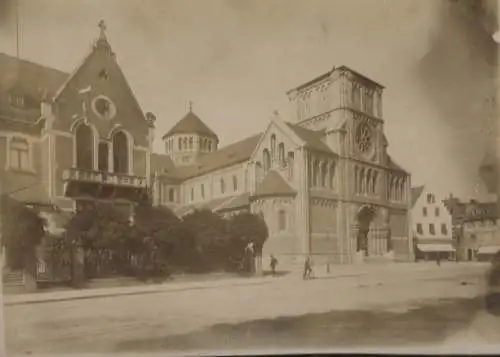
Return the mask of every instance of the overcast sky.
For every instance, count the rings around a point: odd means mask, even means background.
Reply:
[[[275,109],[280,111],[284,120],[293,120],[285,91],[329,70],[335,65],[346,65],[385,85],[384,103],[385,129],[390,144],[389,149],[396,161],[411,172],[413,184],[428,184],[440,193],[452,192],[461,197],[479,196],[484,188],[477,176],[477,169],[486,149],[486,133],[493,131],[488,120],[487,100],[491,95],[491,58],[486,58],[492,47],[484,30],[472,31],[458,15],[442,17],[444,2],[432,0],[351,0],[347,1],[293,0],[181,0],[177,1],[161,0],[20,0],[21,57],[69,72],[77,66],[98,34],[97,22],[102,18],[106,21],[108,37],[120,64],[144,111],[151,111],[157,115],[157,134],[159,138],[185,114],[188,100],[194,101],[194,110],[219,136],[224,145],[265,129]],[[12,1],[0,0],[0,52],[15,54],[15,30]],[[158,138],[156,151],[164,150]],[[479,39],[483,47],[471,48]]]

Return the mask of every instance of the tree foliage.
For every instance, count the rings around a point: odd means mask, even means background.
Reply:
[[[194,247],[199,258],[200,265],[197,268],[212,270],[224,269],[227,265],[228,261],[228,242],[229,238],[227,221],[217,214],[209,210],[196,210],[182,218],[182,227],[194,244]]]
[[[0,214],[2,235],[2,244],[8,251],[8,258],[7,265],[14,269],[25,269],[28,261],[34,261],[35,251],[36,246],[40,243],[45,233],[45,229],[46,221],[33,209],[28,207],[24,204],[4,195],[0,200],[1,208]]]

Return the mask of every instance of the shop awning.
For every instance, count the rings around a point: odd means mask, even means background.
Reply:
[[[500,246],[484,246],[479,248],[477,254],[495,254],[500,250]]]
[[[452,246],[451,244],[417,244],[418,249],[423,252],[454,252],[455,250]]]

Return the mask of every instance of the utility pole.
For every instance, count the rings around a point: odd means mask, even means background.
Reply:
[[[20,36],[19,17],[19,0],[16,0],[15,6],[16,16],[16,56],[19,61],[20,58]]]
[[[2,218],[3,198],[4,194],[3,193],[3,183],[0,177],[0,253],[0,296],[2,299],[0,305],[0,356],[6,356],[5,335],[5,322],[3,294],[3,276],[4,260],[3,235]]]

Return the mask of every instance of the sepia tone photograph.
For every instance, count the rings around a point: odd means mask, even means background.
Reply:
[[[495,353],[500,346],[500,271],[499,168],[498,57],[500,42],[497,0],[0,0],[0,298],[0,355],[214,355],[361,352],[390,353]]]

